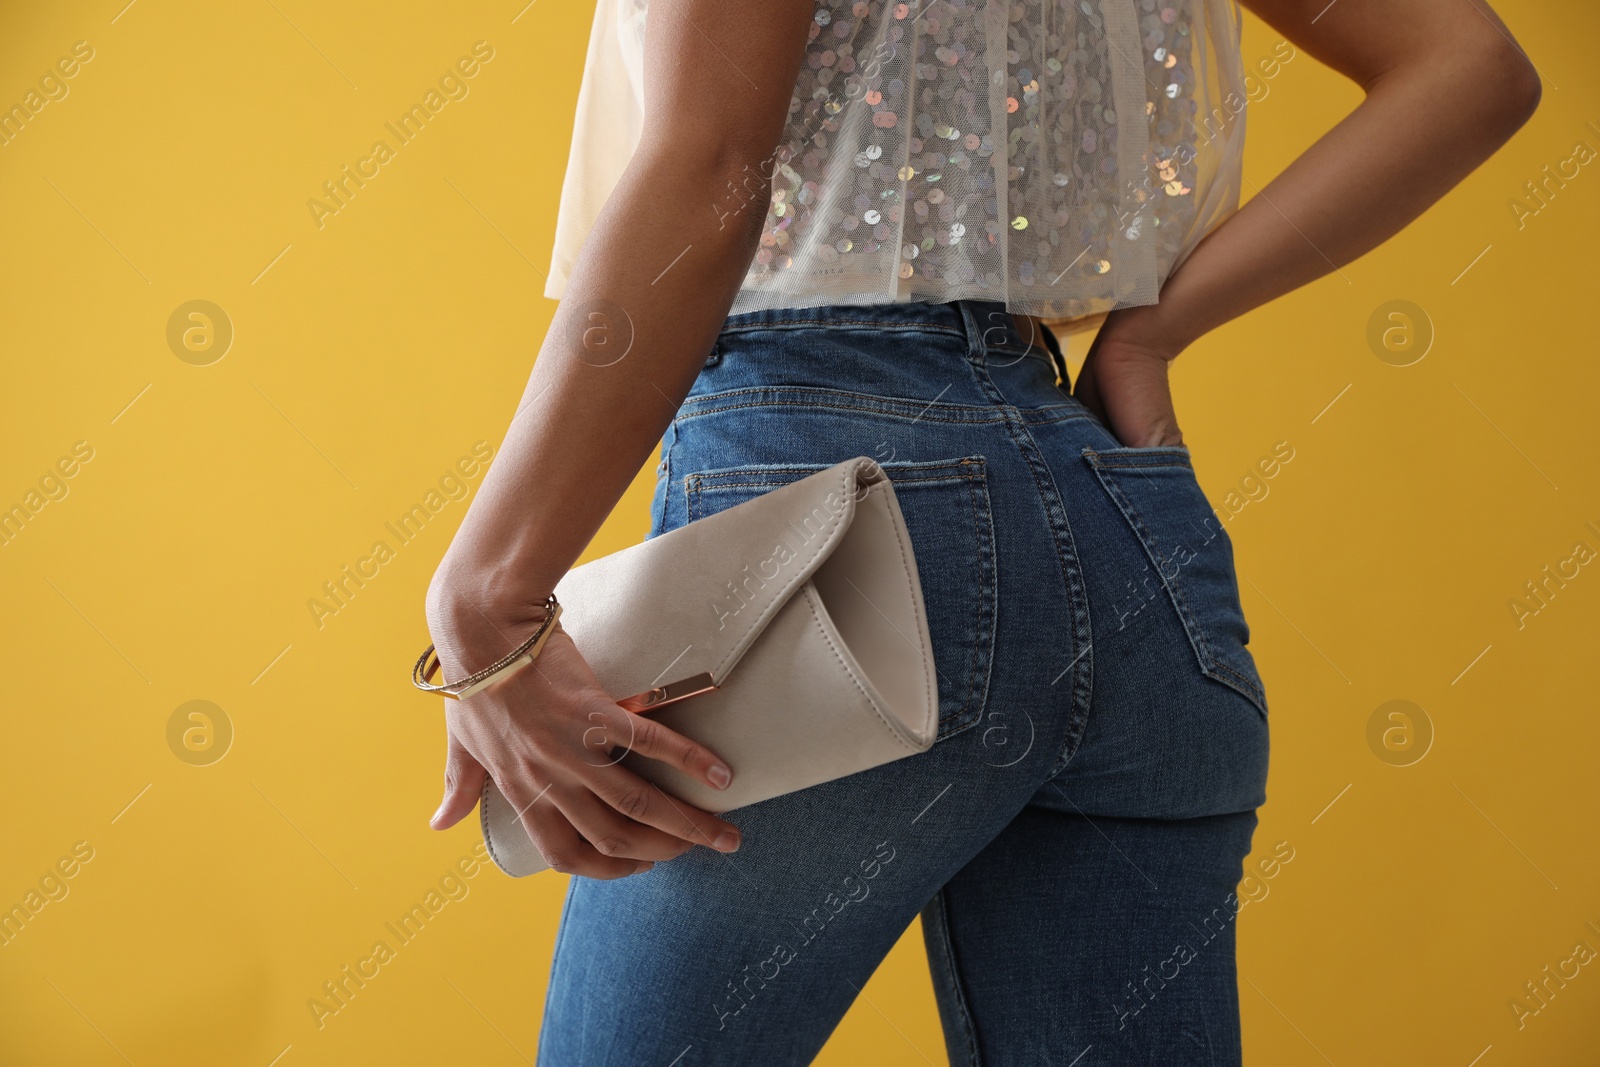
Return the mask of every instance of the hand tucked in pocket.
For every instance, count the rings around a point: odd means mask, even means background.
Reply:
[[[1173,404],[1168,375],[1169,366],[1179,349],[1148,332],[1134,313],[1145,310],[1141,307],[1112,311],[1094,338],[1072,392],[1125,447],[1175,446],[1183,443]]]

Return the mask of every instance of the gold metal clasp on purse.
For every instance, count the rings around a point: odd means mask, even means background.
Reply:
[[[641,713],[656,710],[663,706],[716,689],[716,684],[710,672],[701,673],[635,694],[618,701],[618,705],[631,712]]]

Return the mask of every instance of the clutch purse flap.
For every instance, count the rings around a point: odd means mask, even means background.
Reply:
[[[706,810],[721,812],[830,780],[928,749],[937,732],[937,687],[920,584],[905,524],[886,473],[871,460],[860,456],[570,571],[557,586],[563,625],[608,692],[620,701],[705,675],[717,687],[646,712],[663,724],[712,748],[734,769],[734,783],[722,792],[623,748],[622,763],[672,795]],[[491,856],[509,875],[524,876],[546,867],[512,807],[491,780],[485,782],[480,815]]]

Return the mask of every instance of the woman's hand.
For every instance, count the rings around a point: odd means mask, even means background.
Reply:
[[[569,636],[558,625],[531,666],[525,667],[465,700],[446,700],[448,736],[444,800],[430,822],[435,829],[449,828],[474,809],[487,773],[515,808],[534,843],[553,870],[596,878],[615,878],[645,871],[656,861],[674,858],[698,843],[729,853],[739,846],[739,830],[730,823],[672,797],[618,762],[627,750],[662,761],[720,790],[731,781],[731,771],[711,751],[654,721],[623,709],[607,695]],[[542,597],[528,599],[526,612],[479,611],[454,594],[429,592],[428,616],[445,679],[458,679],[495,661],[526,638],[542,620]],[[450,582],[436,577],[436,589]]]
[[[1182,445],[1182,434],[1178,425],[1169,384],[1168,367],[1182,347],[1166,339],[1148,325],[1144,307],[1115,310],[1109,314],[1093,340],[1072,392],[1126,448]]]

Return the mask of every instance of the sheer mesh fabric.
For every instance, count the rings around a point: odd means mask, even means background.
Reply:
[[[1238,7],[1232,0],[818,0],[783,139],[773,157],[697,206],[715,224],[768,201],[761,242],[730,313],[768,308],[911,301],[990,300],[1069,328],[1117,307],[1154,303],[1162,282],[1204,236],[1238,206],[1245,121]],[[546,296],[560,297],[581,242],[639,142],[647,0],[599,0],[584,75]]]

